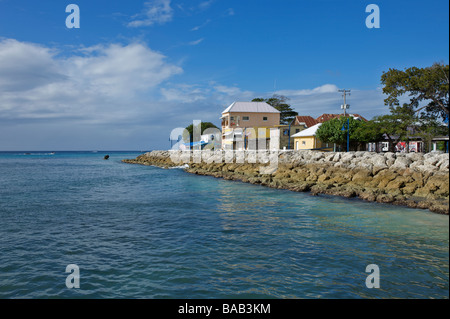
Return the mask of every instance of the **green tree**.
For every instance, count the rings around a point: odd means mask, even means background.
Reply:
[[[325,143],[333,143],[341,146],[342,149],[346,149],[347,137],[347,131],[346,126],[348,120],[349,122],[350,130],[350,134],[349,139],[351,148],[355,149],[355,148],[362,143],[359,139],[361,135],[360,128],[365,123],[360,120],[356,120],[352,117],[346,117],[342,116],[323,123],[319,128],[316,133],[316,137],[321,141]],[[345,129],[343,129],[345,124]]]
[[[217,126],[210,122],[201,122],[200,134],[203,134],[204,131],[209,128],[218,128]],[[191,142],[193,141],[193,137],[194,125],[192,124],[187,127],[186,128],[186,129],[189,133],[189,137]],[[186,141],[187,141],[187,136],[183,136],[183,140]]]
[[[357,128],[355,132],[355,139],[361,143],[377,143],[383,140],[384,139],[383,135],[380,131],[380,127],[378,123],[376,121],[370,120],[372,121],[364,122]]]
[[[383,72],[381,78],[381,82],[384,86],[383,93],[389,96],[385,100],[385,104],[395,108],[400,105],[399,101],[399,97],[405,94],[409,94],[410,100],[409,107],[416,112],[418,112],[424,109],[428,115],[440,116],[445,119],[449,114],[449,64],[445,65],[441,63],[434,63],[431,67],[421,68],[414,67],[408,68],[403,71],[395,69],[391,69],[387,72]],[[425,103],[425,105],[420,105],[420,103]]]
[[[260,98],[256,98],[251,101],[254,102],[265,102],[272,106],[276,109],[281,112],[280,117],[280,124],[286,125],[292,122],[298,114],[297,112],[293,110],[291,106],[286,102],[290,99],[282,95],[278,95],[274,94],[271,98],[266,99]]]
[[[432,143],[432,139],[438,136],[443,136],[448,135],[448,127],[444,125],[440,122],[436,120],[436,118],[426,113],[422,113],[416,125],[417,135],[421,137],[424,144],[424,150],[431,151]]]
[[[408,147],[411,136],[415,135],[414,129],[417,121],[417,117],[414,110],[407,104],[402,105],[404,106],[391,107],[391,113],[384,115],[374,117],[371,124],[378,132],[386,137],[390,143],[389,142],[391,152],[395,152],[395,147],[399,141],[403,141],[407,142]]]

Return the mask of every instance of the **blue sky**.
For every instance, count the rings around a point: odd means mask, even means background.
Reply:
[[[380,76],[390,68],[425,67],[437,62],[449,63],[449,3],[445,0],[414,1],[262,0],[168,0],[134,1],[72,0],[68,1],[0,0],[0,150],[143,150],[169,148],[168,136],[173,128],[186,126],[194,120],[210,121],[218,125],[221,111],[234,101],[249,101],[255,97],[269,97],[274,93],[286,95],[297,113],[316,117],[323,113],[338,113],[343,99],[336,89],[351,89],[350,110],[368,118],[388,112],[381,89]],[[71,3],[78,4],[81,14],[80,29],[67,29],[65,7]],[[378,4],[381,14],[381,28],[369,29],[365,26],[367,4]]]

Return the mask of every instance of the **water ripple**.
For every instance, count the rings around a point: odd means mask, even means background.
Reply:
[[[123,154],[112,155],[110,161],[101,161],[96,154],[55,155],[50,158],[0,157],[0,219],[0,298],[449,298],[448,217],[410,209],[323,196],[315,197],[304,194],[270,189],[258,186],[191,175],[179,170],[162,170],[157,168],[120,164],[119,157],[136,157]],[[366,289],[366,266],[374,263],[380,267],[380,289]],[[74,263],[80,267],[80,289],[67,289],[65,267]]]

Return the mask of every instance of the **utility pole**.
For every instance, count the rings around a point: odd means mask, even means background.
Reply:
[[[337,91],[343,93],[342,95],[344,99],[344,103],[345,104],[341,105],[341,109],[345,110],[344,111],[344,116],[346,116],[346,110],[350,108],[350,105],[348,104],[346,104],[346,98],[347,94],[350,95],[351,90],[342,89]]]

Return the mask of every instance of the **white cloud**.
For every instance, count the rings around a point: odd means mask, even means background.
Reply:
[[[194,27],[189,31],[197,31],[202,28],[204,27],[212,21],[209,19],[207,20],[202,24]]]
[[[330,84],[326,84],[321,86],[320,86],[313,89],[290,90],[283,90],[277,91],[277,94],[288,96],[301,96],[317,94],[331,93],[338,92],[338,88],[336,85]]]
[[[200,39],[193,41],[189,42],[188,45],[194,46],[200,44],[202,41],[203,43],[204,38],[200,38]]]
[[[227,95],[235,96],[241,93],[241,90],[237,87],[232,87],[221,85],[218,85],[214,86],[214,88],[217,92],[226,94]]]
[[[129,27],[135,27],[150,26],[156,24],[163,24],[172,20],[173,16],[173,10],[170,5],[172,0],[151,0],[144,3],[145,8],[142,13],[138,14],[132,18],[135,19],[128,24]]]
[[[309,115],[316,117],[324,113],[330,113],[334,114],[343,112],[340,107],[343,102],[342,95],[338,90],[338,86],[331,84],[326,84],[313,89],[281,90],[275,93],[289,97],[289,102],[294,109],[301,115]],[[351,95],[347,97],[347,102],[350,106],[349,112],[359,114],[370,120],[375,115],[387,114],[390,110],[384,104],[384,97],[381,88],[370,90],[358,90],[352,89]]]
[[[249,101],[256,96],[254,92],[248,91],[243,91],[238,87],[222,85],[212,82],[205,85],[187,85],[189,84],[174,85],[170,88],[162,88],[161,93],[167,101],[174,101],[186,104],[201,101],[205,101],[213,105],[218,105],[220,111],[234,101]]]
[[[235,12],[233,8],[229,8],[228,10],[227,8],[226,14],[230,16],[236,15],[235,14]]]
[[[81,78],[89,83],[94,91],[103,93],[111,96],[118,95],[131,94],[135,92],[147,90],[156,86],[166,79],[173,75],[181,72],[180,68],[176,66],[167,64],[163,55],[152,50],[140,43],[133,43],[125,46],[114,44],[97,48],[87,56],[80,56],[71,58],[66,61],[67,68],[73,72],[72,76]]]
[[[6,91],[10,92],[23,90],[24,88],[31,89],[45,85],[63,79],[64,75],[60,71],[58,66],[54,59],[56,52],[48,48],[42,46],[29,44],[11,39],[6,39],[0,42],[0,91]]]
[[[198,5],[199,9],[204,10],[208,9],[212,4],[215,0],[207,0],[202,2]]]
[[[81,50],[85,54],[68,57],[58,57],[53,50],[35,44],[21,42],[14,40],[2,40],[0,44],[0,77],[1,81],[0,108],[0,118],[9,120],[64,119],[94,123],[107,123],[113,121],[121,121],[137,117],[144,107],[146,112],[152,112],[152,106],[143,102],[145,96],[164,81],[183,71],[180,67],[167,63],[164,56],[140,43],[125,45],[114,44],[97,46]],[[159,111],[159,107],[154,107],[155,112]]]
[[[184,103],[190,103],[208,99],[207,98],[208,93],[209,95],[209,90],[200,87],[196,85],[189,85],[183,84],[185,85],[177,85],[171,88],[161,88],[161,93],[166,101],[174,101]]]

